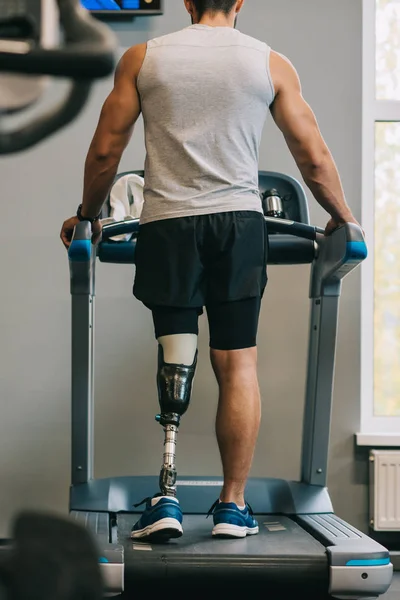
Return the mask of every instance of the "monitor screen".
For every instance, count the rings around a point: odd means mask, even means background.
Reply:
[[[161,0],[81,0],[82,4],[86,9],[96,12],[112,12],[116,11],[123,12],[135,12],[144,14],[147,13],[161,12]]]

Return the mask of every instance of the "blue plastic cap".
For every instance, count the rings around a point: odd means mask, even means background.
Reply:
[[[369,559],[351,560],[346,563],[346,566],[357,566],[362,567],[381,566],[385,566],[390,564],[390,558],[385,558],[383,559]]]
[[[70,261],[81,262],[86,262],[90,261],[92,248],[91,247],[91,240],[73,240],[69,248],[68,255]]]
[[[346,253],[345,262],[352,262],[359,263],[363,261],[367,258],[368,254],[368,249],[366,243],[363,241],[351,241],[347,242],[346,249]]]

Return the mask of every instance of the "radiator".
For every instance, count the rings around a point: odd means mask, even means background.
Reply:
[[[400,531],[400,451],[371,450],[370,455],[370,516],[372,529],[376,531],[388,532],[392,531]]]

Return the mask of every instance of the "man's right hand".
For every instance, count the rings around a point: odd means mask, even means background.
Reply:
[[[344,225],[347,223],[353,223],[361,227],[360,225],[355,218],[351,215],[348,215],[350,216],[344,219],[336,219],[332,217],[329,221],[325,229],[325,236],[328,236],[332,234],[335,230]]]

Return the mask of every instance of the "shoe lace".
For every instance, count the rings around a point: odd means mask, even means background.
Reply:
[[[157,493],[152,497],[148,497],[143,500],[139,503],[133,505],[134,508],[137,508],[151,501],[153,498],[162,497],[162,495],[161,493]]]
[[[250,504],[248,503],[246,503],[246,505],[248,509],[250,515],[253,516],[254,516],[254,512]]]
[[[219,499],[217,499],[209,510],[206,518],[208,519],[213,513],[214,513],[215,509],[219,503],[220,502]]]

